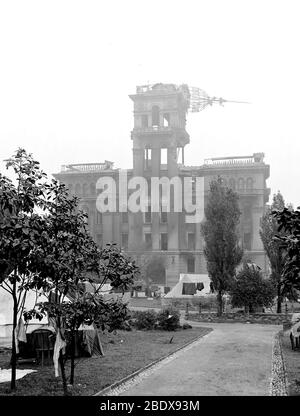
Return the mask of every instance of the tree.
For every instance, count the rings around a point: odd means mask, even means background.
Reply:
[[[238,195],[230,189],[223,186],[220,176],[217,180],[213,180],[210,184],[210,190],[205,208],[205,219],[201,226],[201,230],[205,243],[204,253],[207,263],[207,269],[215,291],[217,291],[218,311],[218,315],[222,315],[223,303],[222,298],[224,294],[229,288],[235,274],[235,270],[241,261],[243,255],[243,251],[239,244],[237,229],[240,216],[240,211],[238,205]]]
[[[33,252],[31,258],[32,266],[39,270],[39,274],[34,276],[29,283],[30,288],[42,289],[48,298],[48,302],[41,303],[33,310],[27,311],[26,318],[39,317],[46,313],[50,319],[54,320],[57,342],[64,338],[69,342],[71,353],[71,368],[70,383],[74,384],[75,356],[75,343],[76,333],[82,324],[92,325],[95,321],[104,328],[114,326],[110,316],[124,316],[124,306],[117,302],[106,302],[99,293],[102,285],[109,282],[113,288],[119,288],[124,291],[129,287],[137,270],[135,264],[128,259],[113,244],[99,250],[88,231],[86,214],[78,209],[78,198],[70,197],[65,186],[54,180],[47,186],[47,211],[45,227],[41,235],[40,244]],[[67,395],[67,380],[65,372],[65,357],[60,349],[59,359],[64,391]],[[89,282],[94,288],[94,292],[84,293],[83,282]]]
[[[284,250],[279,239],[274,239],[275,235],[279,234],[283,237],[284,233],[284,229],[279,232],[279,225],[277,220],[272,213],[275,210],[283,210],[285,206],[284,200],[280,192],[279,192],[273,196],[273,202],[264,215],[261,220],[260,236],[263,243],[264,249],[269,259],[271,270],[271,278],[276,288],[277,296],[277,313],[281,313],[281,307],[284,295],[283,273],[284,261]]]
[[[289,208],[285,208],[280,211],[273,211],[273,215],[278,222],[279,226],[278,230],[278,234],[274,236],[274,242],[281,244],[284,251],[284,265],[282,273],[283,277],[283,284],[287,291],[290,288],[300,290],[300,206],[295,210]],[[284,235],[280,234],[284,230]]]
[[[255,307],[268,307],[272,306],[274,297],[276,292],[273,283],[268,279],[264,279],[259,269],[254,264],[248,263],[244,263],[243,268],[237,275],[236,279],[232,282],[231,288],[229,292],[231,297],[231,303],[233,307],[245,307],[250,313],[254,311]]]
[[[164,257],[155,255],[150,257],[147,261],[147,263],[145,269],[145,278],[148,285],[151,286],[151,282],[153,284],[165,284],[165,273],[166,261]]]
[[[11,388],[13,391],[16,387],[16,370],[18,346],[17,333],[18,319],[22,316],[27,292],[26,283],[36,271],[35,268],[30,267],[30,258],[33,248],[39,244],[40,236],[44,226],[44,220],[42,216],[36,212],[36,208],[44,208],[44,182],[45,174],[40,170],[39,163],[33,159],[32,154],[27,154],[25,150],[20,148],[13,157],[6,161],[6,169],[12,168],[14,172],[15,184],[8,178],[0,174],[0,288],[11,294],[13,302],[13,311],[12,348],[11,365],[12,369],[11,378]]]

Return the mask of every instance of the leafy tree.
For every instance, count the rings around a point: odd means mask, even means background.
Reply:
[[[100,250],[100,254],[99,277],[102,284],[109,282],[113,288],[119,289],[124,292],[128,290],[132,284],[135,276],[139,274],[139,269],[135,263],[135,261],[131,259],[114,244],[108,244]]]
[[[100,323],[103,328],[113,326],[112,316],[116,317],[118,310],[120,317],[124,312],[124,308],[117,302],[106,302],[100,294],[101,287],[108,282],[115,288],[119,288],[124,291],[130,286],[134,275],[137,271],[135,264],[128,259],[113,244],[99,250],[88,231],[86,214],[78,209],[78,198],[70,197],[65,186],[54,180],[47,186],[47,209],[46,224],[41,237],[40,245],[36,247],[32,256],[32,262],[35,268],[39,270],[39,274],[34,276],[30,282],[29,287],[40,289],[49,297],[49,301],[38,305],[33,311],[28,311],[26,316],[29,320],[32,317],[47,313],[50,319],[55,320],[56,337],[67,336],[71,347],[71,368],[70,383],[74,384],[75,356],[75,345],[76,333],[82,324]],[[65,358],[60,350],[59,360],[65,395],[67,392],[67,381],[65,371]],[[84,293],[82,282],[89,282],[94,287],[94,291],[90,293]]]
[[[6,165],[7,169],[12,168],[14,172],[14,183],[6,177],[0,174],[0,288],[11,294],[13,302],[13,311],[12,348],[11,365],[12,369],[11,382],[11,388],[13,391],[16,387],[17,342],[17,331],[18,319],[22,314],[24,307],[27,292],[26,284],[36,271],[31,265],[30,260],[32,251],[39,243],[40,238],[44,225],[44,220],[42,216],[36,212],[36,208],[44,208],[44,193],[45,189],[44,184],[45,174],[40,170],[39,163],[33,159],[32,154],[27,154],[25,150],[20,148],[13,157],[7,160]]]
[[[166,265],[165,258],[161,256],[154,255],[149,258],[146,265],[145,270],[145,279],[149,286],[151,286],[151,284],[165,284],[165,267]]]
[[[236,278],[232,284],[229,292],[231,297],[231,303],[233,307],[245,307],[250,313],[254,311],[255,307],[268,307],[272,306],[275,293],[274,284],[268,279],[264,279],[259,269],[254,264],[244,263],[243,268],[238,274]]]
[[[283,210],[285,206],[284,200],[280,192],[279,192],[273,196],[273,202],[264,215],[261,220],[260,236],[263,243],[264,249],[269,259],[271,270],[271,278],[276,288],[277,296],[277,313],[281,313],[282,309],[281,307],[284,295],[286,295],[284,288],[283,279],[284,255],[284,250],[279,239],[274,239],[275,235],[279,234],[284,237],[284,232],[283,228],[279,233],[279,225],[277,220],[272,213],[275,210]]]
[[[300,290],[300,206],[295,210],[289,208],[285,208],[280,211],[273,211],[273,215],[278,222],[279,226],[278,231],[279,232],[274,238],[275,243],[279,242],[282,246],[284,250],[284,265],[282,273],[284,280],[283,282],[288,291],[289,288]],[[284,231],[285,235],[280,235],[280,231]]]
[[[230,189],[223,186],[220,176],[217,180],[213,180],[210,184],[210,190],[205,208],[205,219],[201,226],[201,230],[205,243],[204,253],[207,263],[207,269],[215,291],[217,291],[218,311],[218,315],[222,315],[223,303],[222,299],[224,294],[229,288],[235,274],[235,270],[241,261],[243,254],[243,250],[239,245],[239,241],[237,231],[240,215],[240,211],[238,205],[238,195]]]

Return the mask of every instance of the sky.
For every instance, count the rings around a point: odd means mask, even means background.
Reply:
[[[299,18],[300,4],[298,0],[171,0],[84,1],[70,0],[33,1],[0,0],[0,171],[5,172],[3,160],[11,156],[19,146],[33,154],[48,174],[60,171],[61,165],[72,163],[114,161],[115,167],[132,168],[132,143],[129,135],[133,127],[133,104],[129,97],[138,85],[161,82],[198,86],[210,95],[232,100],[248,101],[252,104],[225,103],[224,107],[216,105],[197,113],[189,113],[187,117],[187,130],[190,135],[190,143],[185,150],[185,165],[202,165],[205,158],[243,155],[251,155],[255,152],[265,152],[265,162],[270,165],[270,177],[267,182],[272,194],[280,190],[285,200],[296,207],[300,205],[300,124],[299,120],[300,100]]]

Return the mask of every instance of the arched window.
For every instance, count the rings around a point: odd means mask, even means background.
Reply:
[[[83,193],[82,191],[83,195],[83,196],[87,196],[87,192],[88,186],[85,182],[83,185]]]
[[[230,178],[229,183],[229,187],[233,190],[237,189],[236,188],[235,180],[234,178]]]
[[[91,196],[95,196],[96,192],[96,188],[95,183],[91,183],[90,186],[90,192]]]
[[[244,190],[244,180],[243,178],[239,178],[238,181],[238,190]]]
[[[75,187],[75,194],[76,196],[81,195],[81,186],[78,182]]]
[[[247,177],[246,185],[246,189],[248,190],[252,190],[253,188],[253,178],[249,177],[248,179]]]
[[[152,126],[159,126],[160,124],[160,122],[159,117],[160,119],[159,111],[159,107],[155,105],[155,106],[152,107]]]

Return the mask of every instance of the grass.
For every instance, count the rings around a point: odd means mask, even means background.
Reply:
[[[134,307],[153,308],[157,308],[161,309],[162,305],[162,302],[160,298],[150,300],[145,297],[132,297],[129,301],[129,306]],[[216,303],[208,299],[201,298],[202,312],[217,312],[217,307]],[[295,313],[300,312],[300,303],[287,301],[288,313]],[[197,298],[189,300],[189,309],[198,311],[199,309],[198,303],[199,299]],[[176,303],[174,306],[181,310],[186,310],[186,299],[181,301],[177,300],[172,300]],[[276,313],[276,305],[274,305],[272,309],[265,312],[272,313]],[[229,308],[227,312],[235,312],[242,308]],[[282,312],[285,313],[285,302],[282,305]]]
[[[300,395],[300,349],[292,350],[291,344],[289,336],[289,331],[281,332],[280,335],[280,339],[285,367],[287,377],[288,387],[288,391],[290,396],[296,396]]]
[[[212,330],[208,328],[191,328],[193,329],[181,330],[173,332],[161,331],[157,330],[153,331],[140,331],[134,330],[129,332],[123,331],[119,331],[115,334],[101,334],[101,340],[105,355],[101,357],[82,358],[77,361],[77,366],[75,372],[75,382],[74,387],[70,388],[71,395],[80,395],[87,396],[95,394],[102,389],[127,376],[150,363],[176,350],[180,347],[193,340],[208,333]],[[63,395],[61,379],[54,377],[54,370],[53,365],[43,367],[28,363],[26,364],[19,364],[19,368],[34,369],[39,371],[26,375],[24,378],[17,380],[17,390],[14,394],[9,392],[9,383],[0,383],[0,395],[41,396],[52,396]],[[0,368],[8,368],[10,356],[8,351],[0,353]],[[67,363],[67,374],[69,374],[69,366]],[[169,342],[172,337],[174,337],[172,343]]]
[[[150,300],[144,297],[131,297],[129,301],[129,308],[130,306],[135,307],[145,307],[150,309],[151,308],[157,308],[161,309],[162,305],[161,304],[161,299],[159,298]]]

